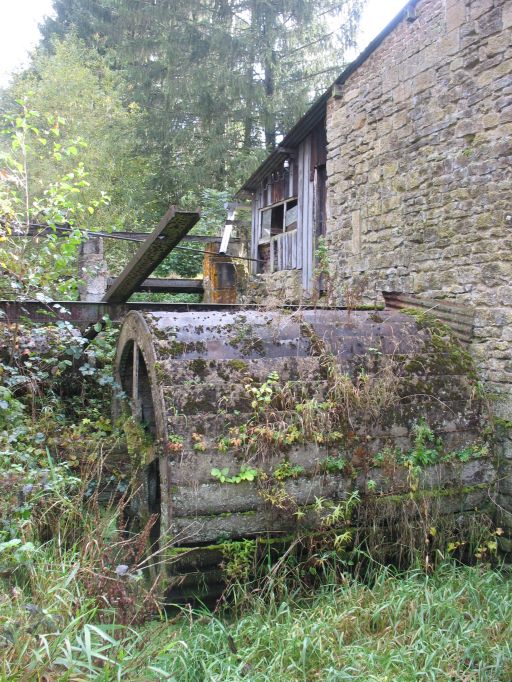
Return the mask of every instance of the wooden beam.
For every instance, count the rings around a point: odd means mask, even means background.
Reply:
[[[204,291],[202,279],[193,279],[177,278],[173,279],[167,278],[147,278],[136,290],[141,292],[156,293],[201,293]],[[115,282],[115,278],[109,278],[107,284],[109,288]]]
[[[211,243],[221,243],[222,237],[218,236],[198,235],[189,235],[184,236],[181,241],[186,242]],[[115,231],[111,234],[116,238],[123,238],[128,240],[135,239],[138,241],[143,241],[152,233],[144,232],[137,232]],[[240,242],[239,238],[232,238],[230,242]]]
[[[233,310],[242,311],[258,307],[247,304],[241,305],[233,305],[194,303],[133,302],[113,304],[99,302],[69,301],[42,303],[38,301],[14,301],[0,300],[0,324],[10,324],[28,321],[42,325],[54,323],[59,320],[68,320],[78,327],[83,329],[107,316],[115,323],[121,322],[131,309],[143,312],[175,312],[221,310]]]
[[[199,212],[189,212],[177,211],[175,207],[170,207],[156,228],[141,245],[133,257],[111,287],[109,287],[103,299],[107,303],[124,303],[151,274],[155,269],[198,221],[200,217]]]
[[[70,230],[64,225],[58,227],[62,229],[55,230],[49,226],[33,224],[26,229],[14,229],[10,236],[20,238],[41,238],[49,235],[53,235],[59,238],[64,238],[68,236]],[[91,237],[103,237],[107,239],[115,239],[131,241],[138,241],[143,242],[152,232],[111,231],[111,232],[94,231],[89,233]],[[186,242],[211,243],[221,243],[222,237],[218,236],[200,235],[192,235],[188,234],[183,236],[181,241]],[[230,238],[232,243],[240,242],[239,238]]]

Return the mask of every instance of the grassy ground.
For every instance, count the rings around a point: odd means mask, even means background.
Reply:
[[[385,571],[378,573],[371,587],[351,580],[341,585],[323,587],[316,594],[262,599],[254,596],[238,615],[182,612],[165,622],[157,622],[136,628],[123,628],[99,624],[94,611],[84,604],[82,610],[62,628],[51,604],[73,594],[72,579],[48,594],[40,612],[43,621],[30,634],[31,612],[6,639],[5,620],[1,618],[8,600],[26,614],[28,604],[20,593],[12,597],[5,593],[0,602],[0,633],[4,620],[0,680],[131,680],[174,680],[178,682],[226,682],[244,680],[255,682],[293,682],[358,680],[362,682],[463,681],[510,682],[512,678],[512,591],[509,575],[486,567],[460,567],[445,564],[430,575],[413,571],[398,578]],[[50,634],[58,625],[59,634]]]
[[[482,680],[493,682],[512,680],[512,584],[505,576],[487,569],[444,566],[431,576],[413,572],[400,579],[381,572],[372,588],[353,582],[343,586],[325,588],[321,593],[293,604],[288,602],[264,604],[255,600],[252,612],[232,622],[210,619],[183,624],[172,632],[172,650],[158,661],[159,667],[178,681],[223,680],[279,681],[346,680],[404,682],[416,680]]]

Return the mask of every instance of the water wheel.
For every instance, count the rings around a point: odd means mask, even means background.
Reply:
[[[403,471],[387,477],[373,459],[385,449],[410,449],[415,426],[420,417],[443,442],[446,451],[476,441],[480,424],[480,409],[464,350],[452,345],[444,330],[434,332],[410,316],[394,311],[289,310],[227,309],[210,308],[191,311],[153,313],[130,312],[122,325],[115,363],[116,378],[130,399],[133,420],[141,424],[152,445],[139,454],[143,462],[143,495],[139,503],[139,514],[158,513],[159,520],[153,534],[170,563],[165,578],[168,591],[177,596],[205,584],[210,591],[223,584],[222,564],[226,542],[253,539],[263,542],[284,541],[300,529],[305,531],[317,528],[320,522],[314,500],[344,500],[354,489],[367,494],[370,479],[381,497],[408,487]],[[466,510],[479,505],[485,493],[466,489],[445,509]],[[444,488],[458,475],[447,467],[436,470]],[[430,488],[439,483],[427,469],[421,484]],[[491,474],[483,467],[471,479],[487,480]],[[272,489],[282,499],[272,500]]]

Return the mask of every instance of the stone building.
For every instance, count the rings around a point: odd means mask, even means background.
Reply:
[[[259,301],[270,296],[295,303],[328,292],[331,303],[343,304],[348,299],[383,301],[384,293],[399,292],[461,306],[475,315],[471,348],[488,388],[499,397],[497,410],[503,419],[512,420],[512,0],[411,0],[391,23],[315,103],[241,189],[253,199],[252,256],[260,261],[254,271],[252,300]],[[512,461],[512,440],[504,437],[504,454]],[[323,262],[318,263],[319,238],[323,238]]]

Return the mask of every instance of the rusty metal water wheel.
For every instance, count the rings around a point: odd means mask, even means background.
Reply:
[[[120,332],[115,363],[116,379],[130,399],[133,420],[142,425],[153,445],[140,453],[140,487],[132,511],[142,524],[150,514],[159,514],[150,539],[155,547],[160,542],[162,553],[157,565],[166,566],[161,585],[172,600],[200,592],[220,592],[224,584],[223,566],[225,542],[253,539],[262,543],[293,538],[297,532],[314,531],[318,526],[318,514],[311,512],[315,498],[343,501],[354,489],[364,493],[371,456],[385,446],[410,447],[412,426],[420,413],[452,448],[474,440],[479,427],[479,406],[473,400],[463,368],[457,365],[456,356],[431,348],[429,332],[420,328],[412,317],[395,311],[273,310],[212,308],[181,312],[128,313]],[[326,372],[326,357],[335,365],[339,376],[358,376],[361,371],[370,376],[389,360],[401,359],[397,367],[411,366],[398,389],[400,394],[392,405],[383,405],[382,415],[353,415],[350,438],[364,446],[364,456],[369,460],[357,469],[357,457],[362,457],[362,445],[350,450],[345,439],[346,457],[352,457],[350,473],[330,470],[324,465],[334,453],[327,433],[325,441],[298,441],[282,448],[269,449],[264,455],[238,443],[238,439],[229,438],[233,432],[255,422],[248,384],[259,387],[273,371],[290,395],[322,402],[332,389]],[[232,477],[244,464],[254,467],[268,481],[286,461],[298,474],[279,483],[297,508],[303,510],[299,516],[268,503],[254,481],[223,482],[213,475],[214,470],[228,470]],[[403,488],[404,480],[386,482],[377,470],[371,476],[382,481],[383,493]],[[283,406],[276,406],[272,418],[284,424],[290,416]]]

